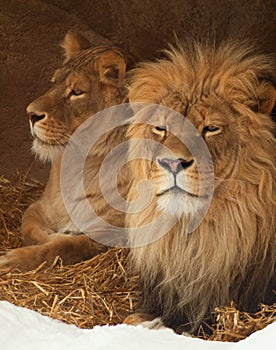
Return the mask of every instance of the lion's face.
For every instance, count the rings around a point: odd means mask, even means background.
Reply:
[[[248,181],[248,175],[245,162],[240,158],[248,157],[260,127],[256,115],[252,110],[253,105],[258,103],[260,110],[258,117],[264,130],[271,128],[271,121],[263,112],[260,104],[261,98],[255,96],[255,92],[248,96],[242,90],[242,85],[237,87],[236,92],[232,85],[235,78],[241,85],[239,73],[229,78],[229,86],[226,78],[231,67],[223,73],[219,71],[210,76],[208,71],[200,72],[200,67],[193,72],[192,67],[187,67],[183,57],[182,67],[178,61],[180,57],[175,57],[173,62],[167,61],[144,64],[134,72],[134,76],[129,93],[130,102],[145,102],[162,105],[178,113],[173,113],[169,111],[149,112],[146,107],[137,113],[134,124],[130,126],[128,134],[131,139],[139,138],[150,139],[156,141],[148,146],[148,155],[153,161],[139,160],[133,163],[134,180],[149,179],[154,188],[154,211],[165,211],[178,217],[183,213],[188,215],[194,213],[195,208],[199,209],[213,191],[210,187],[214,186],[214,196],[223,196],[226,182],[232,185],[233,181]],[[204,167],[198,170],[199,159],[196,154],[200,147],[199,138],[204,142],[208,150]],[[271,102],[269,98],[271,91],[269,86],[267,99],[262,96],[262,100],[271,107],[275,98],[275,91]],[[139,148],[132,144],[129,151],[131,158],[135,158],[133,152],[139,157]],[[253,85],[244,74],[244,84]],[[208,159],[208,151],[211,159]],[[208,167],[211,161],[212,167]]]
[[[53,160],[64,148],[72,134],[79,125],[90,116],[103,109],[122,102],[124,97],[123,80],[126,68],[126,62],[122,52],[115,48],[101,47],[91,48],[89,42],[78,34],[74,33],[70,33],[65,37],[64,46],[67,54],[67,58],[63,66],[55,72],[51,80],[53,85],[48,91],[30,104],[27,108],[29,119],[31,132],[34,138],[33,145],[34,151],[44,160],[48,159]]]
[[[205,100],[192,106],[185,117],[166,109],[151,116],[148,112],[140,111],[136,118],[136,122],[130,128],[128,134],[131,139],[142,138],[155,141],[148,144],[147,155],[152,161],[139,160],[136,174],[140,174],[150,180],[154,190],[154,196],[158,209],[179,217],[183,213],[192,214],[198,202],[199,208],[207,200],[211,190],[213,169],[217,180],[217,184],[230,178],[233,174],[233,169],[236,159],[236,155],[239,145],[238,126],[235,120],[235,116],[227,104],[216,96],[212,96]],[[201,146],[202,142],[206,143],[208,151],[204,149],[207,159],[201,165],[201,169],[197,168],[200,160],[196,153]],[[136,152],[134,144],[130,143],[130,154]],[[174,105],[166,105],[172,109]],[[210,164],[210,160],[213,164],[214,170]],[[201,136],[201,142],[197,142]]]

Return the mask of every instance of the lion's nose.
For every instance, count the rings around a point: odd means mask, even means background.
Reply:
[[[38,114],[31,112],[29,114],[28,112],[29,119],[31,122],[34,127],[34,125],[35,123],[45,118],[46,115],[44,114]]]
[[[173,159],[165,158],[161,158],[163,159],[158,159],[158,163],[159,163],[161,167],[170,171],[171,173],[176,174],[181,171],[181,170],[186,169],[191,166],[194,162],[194,160],[193,159],[189,160],[186,160],[182,158]]]

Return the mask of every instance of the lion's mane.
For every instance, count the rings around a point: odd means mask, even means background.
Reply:
[[[190,323],[193,330],[216,306],[228,304],[232,299],[241,309],[252,310],[261,302],[272,302],[275,285],[275,208],[276,201],[275,188],[275,140],[273,134],[273,123],[269,115],[275,101],[275,91],[269,81],[273,67],[270,58],[257,53],[243,44],[227,43],[215,49],[207,45],[195,45],[169,50],[167,59],[142,64],[134,71],[129,89],[130,101],[159,103],[183,113],[191,106],[211,96],[217,96],[228,105],[235,120],[238,146],[234,167],[230,177],[223,179],[216,179],[214,196],[208,212],[201,224],[192,234],[185,234],[185,219],[181,218],[171,231],[160,239],[148,245],[131,249],[131,259],[135,269],[140,272],[143,291],[143,310],[156,316],[160,316],[166,325],[176,327],[186,322]],[[129,195],[130,200],[143,176],[149,176],[150,172],[145,169],[146,163],[138,161],[131,164],[134,177]],[[152,205],[136,216],[127,215],[127,226],[136,227],[150,218],[156,217],[156,206]],[[144,135],[147,139],[147,126],[136,124],[130,126],[129,134],[130,138]],[[227,161],[213,155],[214,164]]]

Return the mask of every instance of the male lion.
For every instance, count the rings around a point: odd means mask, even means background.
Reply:
[[[226,43],[216,48],[207,45],[195,44],[169,51],[167,59],[142,64],[134,70],[129,90],[129,102],[148,102],[165,106],[179,113],[160,110],[152,111],[146,106],[135,115],[135,121],[128,129],[130,166],[133,179],[127,198],[131,201],[136,199],[143,179],[150,180],[153,188],[151,203],[137,214],[127,213],[126,222],[129,228],[142,228],[135,234],[130,233],[131,261],[141,276],[143,295],[142,312],[130,316],[124,321],[133,325],[159,316],[164,324],[179,331],[187,326],[193,331],[205,317],[210,315],[216,306],[226,305],[233,299],[240,309],[252,310],[261,302],[272,303],[275,284],[275,160],[276,156],[273,132],[274,125],[269,115],[275,103],[275,90],[269,80],[272,73],[271,59],[255,52],[244,44]],[[195,155],[197,151],[196,145],[199,139],[204,140],[212,160],[214,172],[213,183],[213,196],[210,200],[210,206],[200,224],[191,232],[191,218],[196,216],[208,198],[208,187],[212,185],[212,174],[208,174],[208,167],[203,167],[199,175],[199,161]],[[143,158],[134,160],[141,152],[138,140],[142,138],[154,141],[145,144]],[[193,137],[188,138],[191,124],[195,128]],[[141,227],[152,223],[151,231]],[[170,223],[171,227],[165,233],[163,228]],[[158,240],[158,230],[164,233]]]
[[[57,256],[61,257],[64,264],[72,264],[91,257],[101,250],[101,246],[82,234],[71,220],[64,205],[61,191],[60,176],[62,154],[72,134],[88,117],[105,108],[121,103],[125,97],[124,81],[126,69],[126,58],[122,51],[114,47],[93,47],[81,34],[70,32],[65,36],[64,45],[66,59],[62,67],[55,72],[52,79],[53,87],[43,95],[31,103],[27,108],[30,124],[31,132],[34,138],[33,145],[34,152],[43,160],[48,160],[52,161],[51,173],[45,189],[40,199],[29,207],[23,216],[22,229],[23,247],[11,251],[4,256],[0,258],[0,268],[10,268],[15,266],[23,270],[29,270],[38,266],[45,261],[47,265],[51,264]],[[106,205],[98,190],[97,173],[104,157],[104,150],[108,151],[116,142],[123,138],[123,132],[117,128],[113,133],[102,138],[99,146],[89,158],[86,167],[89,174],[88,196],[98,210],[103,212],[102,216],[106,215]],[[123,221],[123,218],[114,211],[108,210],[109,220]],[[66,191],[72,191],[69,187]]]

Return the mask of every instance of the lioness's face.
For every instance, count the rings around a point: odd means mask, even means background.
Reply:
[[[215,172],[216,179],[225,179],[231,175],[235,159],[235,150],[238,145],[238,139],[235,130],[234,116],[230,117],[232,112],[227,105],[216,97],[211,97],[206,101],[196,104],[190,108],[185,117],[177,113],[164,111],[156,116],[143,115],[143,109],[136,117],[136,123],[129,127],[129,136],[131,140],[142,138],[155,141],[146,144],[146,157],[152,161],[138,159],[139,165],[136,169],[135,176],[138,182],[142,177],[149,179],[153,187],[155,203],[158,209],[179,217],[183,214],[192,214],[209,200],[213,190]],[[131,158],[139,157],[139,147],[130,141],[130,151]],[[132,166],[136,166],[134,161]]]
[[[34,138],[33,145],[33,150],[44,160],[52,160],[63,151],[72,134],[81,123],[97,112],[105,108],[122,102],[124,95],[124,90],[122,86],[122,78],[125,72],[125,62],[124,58],[119,51],[108,48],[99,48],[82,49],[68,61],[61,68],[56,71],[51,80],[53,85],[48,91],[30,104],[27,108],[31,132]]]
[[[60,70],[54,76],[53,83],[53,87],[40,97],[31,103],[27,108],[29,119],[31,133],[34,138],[33,145],[33,149],[43,158],[54,157],[64,148],[75,129],[79,125],[89,116],[88,113],[94,114],[99,107],[100,101],[98,101],[97,93],[99,93],[99,83],[95,77],[83,74],[86,72],[74,72],[67,74],[62,74],[64,70]]]

